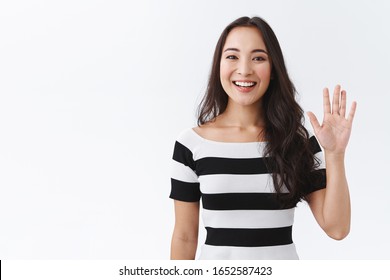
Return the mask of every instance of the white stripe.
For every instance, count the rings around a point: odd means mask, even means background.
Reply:
[[[200,252],[199,260],[258,260],[262,259],[271,260],[295,260],[299,259],[296,250],[295,246],[292,242],[292,244],[276,246],[252,247],[241,247],[219,246],[208,245],[206,244],[202,245],[201,254]]]
[[[206,157],[212,157],[235,158],[254,158],[263,156],[263,151],[265,146],[265,142],[247,142],[241,143],[225,142],[221,142],[209,140],[204,138],[197,134],[194,130],[190,128],[182,132],[176,140],[185,146],[190,149],[193,154],[193,159],[196,160]]]
[[[325,160],[324,155],[325,154],[321,151],[319,152],[314,155],[316,159],[317,158],[320,162],[319,168],[318,166],[316,169],[322,169],[326,168]]]
[[[203,209],[202,212],[204,226],[208,227],[219,228],[273,228],[284,227],[293,225],[295,208],[290,209],[274,210],[211,210]]]
[[[171,178],[182,181],[187,182],[198,182],[198,178],[195,172],[189,167],[181,163],[174,160],[171,160]]]
[[[183,131],[178,135],[177,140],[179,142],[186,147],[194,154],[199,148],[201,141],[192,133],[195,133],[196,132],[191,129],[193,128],[190,128]]]
[[[206,141],[203,145],[202,149],[194,153],[194,160],[196,160],[207,157],[235,158],[256,158],[263,157],[264,144],[262,143],[250,142],[252,143],[230,143],[212,142]]]
[[[269,174],[238,175],[236,174],[214,174],[212,175],[207,175],[199,176],[199,180],[201,188],[202,193],[208,194],[219,193],[267,193],[274,192],[274,187],[271,175]]]

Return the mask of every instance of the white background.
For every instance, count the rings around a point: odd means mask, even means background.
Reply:
[[[300,103],[306,111],[311,110],[322,118],[322,89],[339,83],[348,91],[349,103],[356,99],[358,107],[346,160],[352,203],[352,230],[348,237],[340,242],[329,239],[317,225],[307,205],[303,203],[297,207],[294,239],[301,259],[390,259],[390,235],[389,132],[388,116],[389,98],[390,41],[388,33],[390,5],[388,1],[208,1],[125,1],[113,0],[21,1],[0,1],[0,259],[168,259],[174,218],[173,203],[168,197],[170,190],[170,164],[175,138],[182,130],[195,125],[195,109],[205,90],[215,44],[223,28],[237,17],[258,15],[268,21],[277,35],[283,50],[290,75],[298,90]]]

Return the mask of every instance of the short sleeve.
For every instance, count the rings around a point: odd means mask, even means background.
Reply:
[[[310,147],[314,157],[315,163],[314,168],[310,175],[310,182],[308,186],[307,185],[304,191],[305,191],[305,195],[307,195],[315,191],[326,188],[326,168],[324,156],[321,147],[316,138],[313,134],[309,139]]]
[[[182,201],[191,202],[196,202],[200,200],[201,194],[199,185],[198,177],[195,171],[195,162],[193,158],[193,154],[190,149],[178,141],[175,142],[175,143],[172,161],[171,172],[171,192],[169,197],[173,199]]]

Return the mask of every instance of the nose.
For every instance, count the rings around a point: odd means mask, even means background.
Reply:
[[[241,60],[239,64],[238,65],[237,72],[238,74],[243,76],[247,76],[253,73],[253,71],[250,62],[246,60]]]

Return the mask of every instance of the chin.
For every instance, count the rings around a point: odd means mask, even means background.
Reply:
[[[260,101],[258,100],[231,100],[236,104],[242,106],[251,106],[258,103]]]

